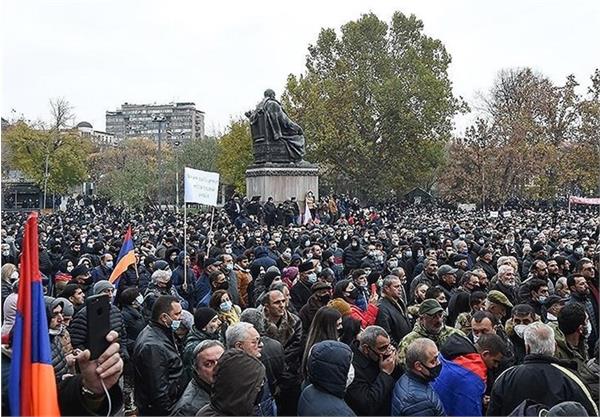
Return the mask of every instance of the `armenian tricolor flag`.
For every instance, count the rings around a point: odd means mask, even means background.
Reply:
[[[18,292],[17,313],[13,331],[12,356],[10,374],[9,399],[12,416],[60,416],[55,375],[52,365],[49,332],[43,290],[39,268],[39,258],[37,213],[30,214],[26,222],[23,243],[23,250],[20,265],[20,278]]]
[[[108,281],[114,284],[119,278],[127,269],[130,265],[135,264],[136,260],[134,251],[134,247],[132,239],[131,226],[129,226],[124,238],[124,241],[119,253],[115,266]]]

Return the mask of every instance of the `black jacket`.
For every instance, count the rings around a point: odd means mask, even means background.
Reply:
[[[397,303],[385,297],[383,297],[380,302],[376,322],[375,324],[382,327],[390,336],[392,344],[396,346],[404,336],[413,330],[405,310],[405,307],[401,300]]]
[[[299,279],[292,287],[290,291],[291,303],[296,311],[300,311],[308,301],[312,294],[311,288],[311,284],[305,283]]]
[[[343,254],[342,259],[344,266],[347,271],[351,271],[352,269],[360,268],[362,258],[366,255],[365,249],[360,245],[354,248],[350,245],[345,248]]]
[[[281,382],[285,369],[285,354],[282,346],[280,342],[267,336],[262,336],[263,346],[260,359],[265,367],[270,390],[273,395],[276,396],[280,388]]]
[[[122,342],[125,344],[130,355],[132,355],[135,342],[139,334],[147,324],[140,310],[136,309],[129,305],[125,305],[122,309],[122,315],[124,323],[126,329],[127,339]]]
[[[381,371],[378,364],[367,357],[359,350],[357,341],[352,347],[354,355],[352,363],[355,371],[355,376],[353,381],[347,389],[345,396],[346,402],[357,415],[365,415],[378,416],[390,415],[391,407],[391,396],[396,381],[394,377]]]
[[[142,331],[135,342],[133,358],[135,382],[135,399],[141,415],[169,415],[184,389],[187,382],[183,373],[183,365],[172,330],[154,322],[150,322]]]
[[[78,311],[69,327],[69,331],[73,348],[78,348],[82,350],[88,348],[87,341],[87,305]],[[127,335],[121,312],[116,306],[111,305],[110,318],[110,329],[116,331],[119,335],[120,349],[120,353],[123,360],[126,363],[129,359],[129,354],[126,347]]]
[[[524,400],[529,399],[545,405],[549,408],[564,401],[575,401],[581,403],[586,409],[590,416],[598,416],[598,410],[589,392],[583,383],[576,375],[576,371],[568,368],[565,362],[547,356],[530,354],[525,357],[523,364],[507,369],[496,381],[492,389],[490,403],[486,414],[492,416],[508,415]]]

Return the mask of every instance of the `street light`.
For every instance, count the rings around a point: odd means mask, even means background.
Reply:
[[[160,210],[162,203],[162,153],[161,149],[162,135],[162,128],[163,124],[167,121],[166,117],[162,115],[158,115],[153,117],[154,122],[158,123],[158,145],[157,149],[158,181],[158,204]]]

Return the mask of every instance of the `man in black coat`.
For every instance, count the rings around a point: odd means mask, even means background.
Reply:
[[[359,336],[352,348],[354,354],[352,363],[355,371],[354,379],[346,391],[345,399],[347,403],[357,415],[368,415],[375,416],[390,415],[391,409],[391,396],[396,381],[395,348],[391,345],[389,336],[385,330],[378,326],[368,326]]]
[[[187,383],[183,370],[183,363],[179,354],[175,338],[175,332],[180,322],[182,308],[178,298],[168,295],[158,297],[153,306],[151,321],[142,331],[137,338],[134,348],[133,359],[135,378],[135,399],[141,415],[169,415],[173,410],[174,405],[180,397]]]
[[[524,360],[522,365],[518,365],[507,370],[496,380],[492,389],[490,403],[486,414],[491,416],[508,415],[523,401],[527,399],[543,404],[548,408],[565,401],[576,401],[583,405],[590,416],[598,416],[598,408],[584,384],[576,374],[576,370],[569,369],[568,364],[553,357],[556,348],[554,333],[551,327],[541,322],[536,322],[529,325],[524,332],[525,345],[528,353]]]
[[[377,325],[382,327],[389,335],[391,339],[391,343],[396,346],[405,335],[411,332],[412,328],[406,312],[406,307],[401,298],[402,285],[400,279],[394,275],[389,275],[383,280],[382,291],[382,297],[379,305],[379,309],[376,321]]]

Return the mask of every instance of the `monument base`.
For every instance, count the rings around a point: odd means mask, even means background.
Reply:
[[[288,200],[292,197],[296,197],[301,211],[304,211],[305,194],[310,190],[314,195],[317,202],[318,200],[318,166],[306,162],[298,164],[279,164],[269,163],[257,165],[251,165],[246,171],[246,195],[250,198],[256,196],[260,196],[262,202],[266,201],[268,197],[273,197],[275,204]]]

